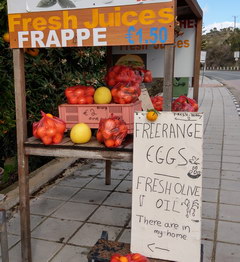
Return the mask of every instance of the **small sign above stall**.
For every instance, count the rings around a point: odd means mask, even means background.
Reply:
[[[133,1],[126,1],[129,5],[123,5],[115,6],[115,3],[111,6],[80,9],[69,8],[61,11],[49,11],[47,7],[45,12],[28,12],[27,14],[23,8],[17,9],[13,9],[17,13],[13,13],[11,7],[9,11],[9,22],[10,44],[11,48],[29,48],[62,47],[99,46],[133,45],[164,44],[173,44],[174,40],[174,27],[175,13],[173,1],[145,1],[149,4],[129,4]],[[44,1],[47,2],[65,2],[63,1]],[[144,1],[134,1],[138,3]]]

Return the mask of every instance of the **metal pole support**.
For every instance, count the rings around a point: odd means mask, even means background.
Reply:
[[[7,227],[6,222],[6,211],[4,209],[0,209],[0,235],[1,247],[1,251],[2,261],[5,262],[9,262],[8,245]]]

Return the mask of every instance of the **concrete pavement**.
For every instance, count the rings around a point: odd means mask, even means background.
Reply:
[[[112,184],[107,186],[104,183],[104,161],[92,161],[82,166],[76,166],[69,175],[58,179],[51,185],[45,188],[36,196],[32,198],[31,203],[32,250],[33,262],[87,262],[86,254],[97,240],[103,230],[108,231],[110,240],[118,240],[124,242],[130,242],[131,195],[132,163],[126,163],[114,162],[112,170]],[[204,155],[202,229],[202,241],[204,245],[204,262],[240,262],[240,256],[240,131],[240,120],[232,96],[227,89],[214,81],[204,78],[200,90],[199,103],[200,107],[199,111],[204,113]],[[20,239],[19,214],[16,210],[9,219],[8,226],[10,262],[20,262]]]

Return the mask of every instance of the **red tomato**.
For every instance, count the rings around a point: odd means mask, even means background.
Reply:
[[[113,79],[109,79],[108,81],[108,85],[112,87],[116,85],[116,81]]]
[[[78,97],[78,98],[84,96],[85,94],[85,92],[83,88],[76,88],[74,92],[74,95]]]
[[[127,104],[133,103],[132,102],[132,96],[130,95],[125,95],[123,98],[126,103]]]
[[[52,138],[46,135],[41,138],[42,142],[46,145],[50,145],[52,142]]]
[[[50,127],[51,128],[47,128],[46,131],[46,135],[50,137],[51,137],[55,136],[57,132],[56,128]]]
[[[121,104],[126,104],[124,99],[123,98],[119,98],[119,99],[118,103]]]
[[[93,96],[95,92],[95,90],[93,86],[89,86],[87,87],[85,92],[86,96]]]
[[[61,133],[65,133],[64,132],[66,128],[66,126],[65,122],[58,120],[56,121],[55,122],[56,127],[57,131],[57,132]]]
[[[101,132],[99,130],[96,135],[97,140],[101,143],[102,141],[103,143],[103,136]]]
[[[115,146],[117,147],[121,145],[122,143],[122,139],[121,138],[117,138],[116,140],[115,138]]]
[[[116,87],[114,87],[111,91],[112,97],[116,97],[118,92],[118,91]]]
[[[65,89],[65,95],[67,98],[73,95],[74,87],[69,87]]]
[[[119,127],[119,129],[120,133],[124,133],[124,134],[128,132],[128,128],[127,125],[123,124],[122,123]]]
[[[77,104],[78,98],[77,96],[70,96],[72,97],[68,97],[68,99],[67,99],[69,104]]]
[[[45,124],[47,128],[56,128],[55,122],[53,118],[45,118],[44,120],[44,124]]]
[[[58,144],[62,141],[63,137],[63,134],[61,133],[56,133],[56,134],[52,139],[53,144]]]
[[[112,139],[106,139],[104,142],[107,148],[108,147],[114,147],[115,145],[115,141]],[[120,261],[121,261],[121,260],[120,259]]]
[[[87,104],[87,102],[86,97],[80,97],[77,99],[77,103],[80,104]]]
[[[116,124],[114,120],[112,119],[107,119],[105,122],[104,126],[106,130],[113,130],[116,126]]]
[[[42,138],[43,137],[46,135],[46,128],[42,126],[41,126],[37,128],[37,132],[36,132],[38,137]]]
[[[111,69],[116,73],[118,73],[121,68],[121,66],[120,65],[116,65]]]
[[[112,136],[112,132],[108,130],[103,129],[102,131],[102,135],[104,139],[110,139]]]
[[[94,100],[92,96],[86,96],[85,99],[86,99],[86,103],[89,104],[93,104]]]

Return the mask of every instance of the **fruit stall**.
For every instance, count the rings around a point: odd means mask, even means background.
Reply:
[[[146,102],[144,98],[140,102],[140,94],[144,87],[144,83],[151,83],[151,71],[143,67],[129,67],[122,64],[113,64],[114,47],[129,46],[129,47],[154,46],[160,45],[164,55],[161,60],[163,73],[163,97],[151,97],[151,103],[155,109],[148,114],[149,121],[154,121],[156,111],[196,111],[198,98],[202,23],[202,11],[196,0],[128,0],[123,3],[119,1],[102,1],[98,4],[93,1],[79,1],[75,4],[71,1],[59,1],[59,5],[52,1],[39,1],[38,6],[33,0],[8,0],[8,11],[10,42],[10,46],[13,50],[17,135],[19,190],[20,200],[22,261],[32,261],[31,254],[28,160],[29,155],[60,157],[70,157],[106,160],[106,184],[111,184],[111,160],[132,162],[133,156],[133,134],[134,127],[133,116],[135,111],[141,111]],[[42,112],[42,118],[37,122],[33,124],[33,137],[27,137],[27,121],[25,79],[24,60],[24,49],[67,47],[79,47],[82,46],[107,46],[108,71],[105,79],[106,87],[79,86],[69,87],[65,90],[66,102],[58,106],[59,116],[54,116],[48,113]],[[181,31],[178,20],[194,20],[194,43],[191,68],[192,72],[193,99],[181,97],[173,102],[173,83],[175,59],[175,48],[184,46],[184,41],[176,43],[176,38],[181,35]],[[85,135],[80,138],[76,135],[80,129]],[[94,135],[93,129],[98,129]]]

